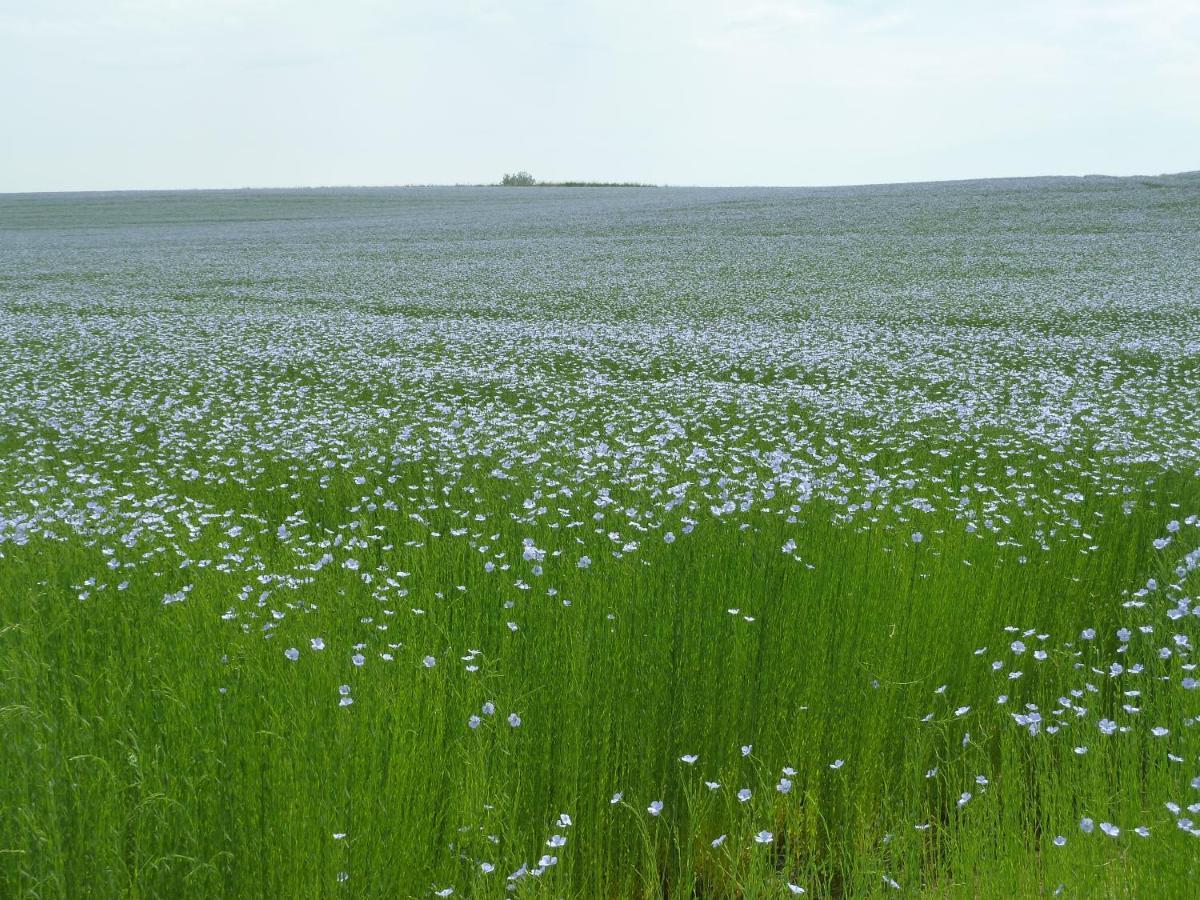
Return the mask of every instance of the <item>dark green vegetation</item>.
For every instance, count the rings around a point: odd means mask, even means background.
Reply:
[[[0,772],[0,897],[346,896],[714,897],[849,896],[1192,896],[1197,873],[1200,767],[1196,597],[1200,590],[1200,263],[1200,178],[1059,179],[814,190],[335,190],[0,197]]]
[[[555,182],[539,181],[526,171],[521,171],[516,173],[504,174],[499,185],[510,187],[560,187],[567,188],[590,187],[617,187],[630,188],[653,187],[654,185],[635,182],[624,182],[585,180],[576,180]]]

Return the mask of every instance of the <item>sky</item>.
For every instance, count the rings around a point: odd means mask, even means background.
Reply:
[[[1200,0],[905,0],[308,0],[0,0],[0,192],[213,187],[485,183],[522,168],[545,180],[594,179],[709,185],[826,185],[1054,174],[1151,174],[1200,169]]]

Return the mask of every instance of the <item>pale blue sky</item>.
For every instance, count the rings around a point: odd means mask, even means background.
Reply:
[[[0,191],[482,182],[523,167],[543,179],[600,178],[679,184],[832,184],[1040,174],[1156,173],[1200,168],[1200,0],[999,0],[989,3],[943,0],[823,2],[819,0],[559,0],[0,0]]]

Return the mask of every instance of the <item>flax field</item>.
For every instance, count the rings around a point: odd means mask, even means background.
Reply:
[[[0,898],[360,898],[1197,897],[1200,858],[1200,174],[1131,179],[1032,179],[826,189],[414,188],[0,196]]]

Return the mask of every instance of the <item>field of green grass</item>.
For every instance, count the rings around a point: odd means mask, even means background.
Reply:
[[[1196,897],[1200,855],[1200,175],[1140,179],[1038,179],[832,189],[385,189],[0,196],[0,898],[347,897],[764,898],[787,897]]]

